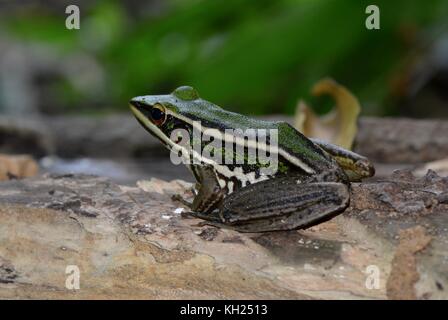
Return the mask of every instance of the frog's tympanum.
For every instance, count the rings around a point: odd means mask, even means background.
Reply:
[[[206,220],[207,224],[234,229],[243,232],[259,232],[305,228],[326,220],[345,210],[349,204],[350,196],[349,190],[350,182],[374,175],[373,165],[364,157],[326,142],[307,138],[286,122],[257,120],[237,113],[227,111],[216,105],[200,98],[195,89],[185,86],[177,89],[171,94],[134,97],[130,102],[130,106],[137,120],[169,149],[176,154],[180,154],[189,161],[185,162],[197,181],[195,189],[196,193],[193,203],[188,203],[192,216]],[[254,146],[275,156],[276,164],[274,171],[265,173],[266,163],[259,160],[248,162],[249,147]],[[178,132],[187,133],[189,137],[189,144],[181,143],[182,139]],[[231,132],[249,132],[256,133],[242,138]],[[202,139],[198,146],[194,137],[198,133],[209,138]],[[276,139],[266,136],[266,132],[276,132]],[[213,140],[218,138],[223,140],[221,149]],[[215,145],[214,149],[210,152],[210,145]],[[263,133],[264,137],[258,136],[258,132]]]

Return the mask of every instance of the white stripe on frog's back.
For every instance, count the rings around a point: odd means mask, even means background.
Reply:
[[[167,110],[167,114],[169,114],[191,125],[202,133],[206,130],[210,130],[206,133],[215,138],[222,139],[226,142],[237,144],[241,146],[246,146],[254,149],[258,148],[266,152],[268,152],[281,155],[282,156],[291,163],[300,168],[309,174],[315,173],[314,169],[297,157],[289,153],[283,149],[280,149],[276,146],[270,146],[268,151],[268,146],[265,142],[264,144],[256,141],[250,140],[247,141],[243,138],[236,136],[230,134],[225,132],[223,133],[218,130],[220,132],[220,136],[212,134],[218,129],[205,127],[198,121],[196,121],[176,113]]]

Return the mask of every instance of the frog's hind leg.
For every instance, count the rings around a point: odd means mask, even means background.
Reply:
[[[220,213],[221,221],[233,229],[243,232],[259,232],[298,229],[308,227],[329,219],[345,210],[349,203],[349,189],[346,184],[337,182],[322,182],[300,183],[291,177],[266,180],[241,189],[239,193],[233,193],[224,200]]]
[[[218,213],[218,211],[216,211],[209,213],[205,213],[197,212],[191,211],[193,212],[188,212],[188,216],[201,219],[206,221],[204,221],[199,223],[200,227],[202,225],[210,225],[218,227],[226,227],[226,226],[222,221]]]

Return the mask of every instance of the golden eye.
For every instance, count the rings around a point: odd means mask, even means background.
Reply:
[[[156,106],[153,106],[150,112],[151,118],[155,125],[160,126],[165,122],[166,118],[165,110],[164,110],[163,106],[159,105],[154,105]]]

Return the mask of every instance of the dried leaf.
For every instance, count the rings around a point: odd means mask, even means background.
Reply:
[[[327,94],[334,98],[336,105],[330,113],[320,117],[303,101],[299,101],[296,111],[294,122],[296,128],[308,137],[317,138],[324,140],[350,150],[357,132],[357,119],[361,109],[357,98],[353,95],[345,88],[332,79],[327,78],[318,82],[312,89],[312,94],[316,96]]]
[[[0,181],[9,180],[12,178],[22,178],[35,176],[38,172],[39,168],[36,162],[32,157],[25,155],[8,155],[0,154]]]

